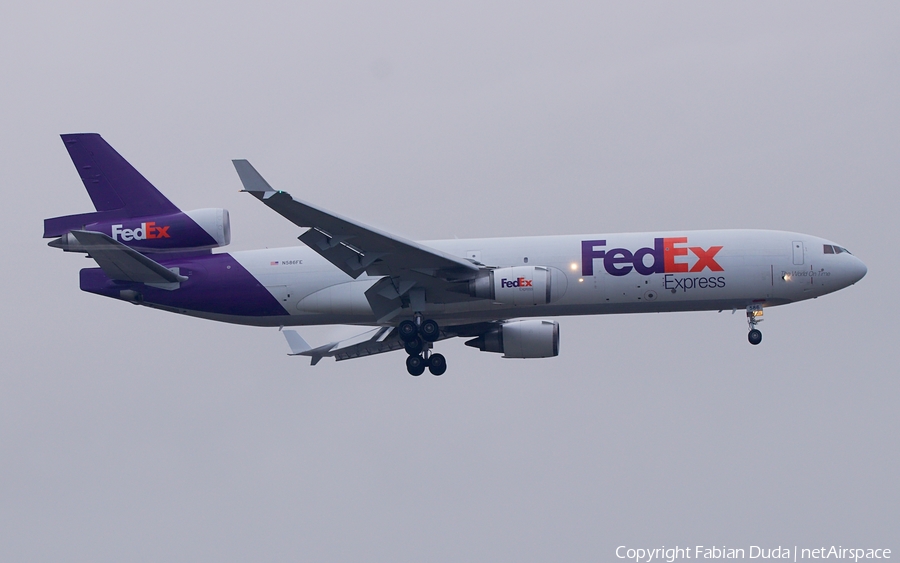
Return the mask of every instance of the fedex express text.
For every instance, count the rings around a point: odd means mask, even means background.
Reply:
[[[688,246],[688,237],[655,238],[653,247],[644,247],[634,251],[624,248],[602,249],[607,245],[607,240],[582,240],[582,276],[594,276],[594,260],[602,260],[604,271],[613,276],[625,276],[633,271],[645,276],[660,273],[665,275],[663,282],[665,289],[673,291],[679,290],[724,288],[726,284],[725,276],[684,276],[675,274],[709,272],[723,272],[724,268],[716,261],[716,256],[724,246],[711,246],[707,248],[696,246]],[[696,256],[696,260],[692,266],[680,260],[690,255]]]

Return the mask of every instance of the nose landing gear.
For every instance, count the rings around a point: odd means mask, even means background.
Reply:
[[[754,345],[758,345],[762,340],[762,334],[760,330],[756,329],[751,329],[748,334],[748,341]]]
[[[757,324],[763,321],[763,308],[759,305],[751,305],[747,307],[747,315],[749,328],[748,341],[753,345],[757,345],[761,343],[762,339],[762,332],[756,328]]]

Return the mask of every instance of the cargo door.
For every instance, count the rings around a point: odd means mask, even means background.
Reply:
[[[792,245],[793,249],[793,265],[804,265],[804,243],[801,241],[793,241]]]

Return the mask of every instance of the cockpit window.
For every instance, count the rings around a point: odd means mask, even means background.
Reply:
[[[825,254],[836,254],[845,253],[852,254],[845,248],[835,245],[827,245],[827,244],[823,246],[823,250]]]

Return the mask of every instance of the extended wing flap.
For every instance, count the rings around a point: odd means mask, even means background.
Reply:
[[[313,348],[294,330],[284,330],[283,333],[292,351],[290,355],[306,356],[311,358],[311,365],[315,365],[324,357],[333,357],[338,361],[377,354],[402,349],[404,345],[392,327],[380,327],[339,342],[332,342],[319,347]]]
[[[404,348],[404,344],[394,330],[388,327],[385,327],[378,330],[372,338],[363,342],[335,349],[331,353],[337,361],[345,360],[398,350]]]
[[[246,191],[298,226],[309,228],[299,239],[354,279],[367,271],[372,275],[401,275],[406,271],[416,271],[444,279],[466,279],[474,276],[480,270],[477,266],[466,260],[362,224],[296,199],[286,192],[274,190],[246,160],[234,160],[234,165]]]
[[[157,284],[174,283],[185,281],[186,277],[178,274],[127,246],[102,233],[97,232],[76,230],[71,233],[87,251],[109,278],[115,280]]]

